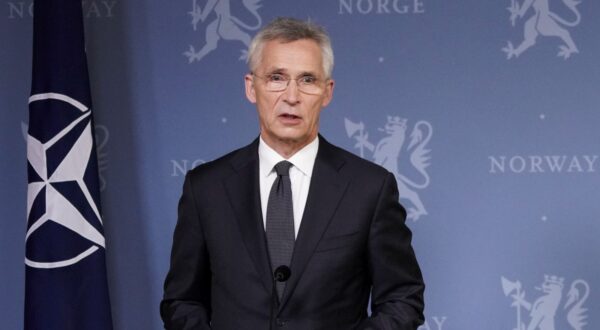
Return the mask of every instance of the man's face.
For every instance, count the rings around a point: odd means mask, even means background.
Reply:
[[[260,60],[254,72],[245,76],[246,95],[249,101],[256,104],[259,119],[262,139],[273,148],[280,146],[302,147],[312,141],[318,133],[319,116],[322,108],[328,105],[332,97],[334,82],[326,79],[321,51],[317,43],[308,39],[303,39],[291,42],[283,42],[279,39],[264,43]],[[299,90],[297,83],[298,78],[312,77],[316,78],[323,92],[316,94],[307,94]],[[271,77],[285,77],[291,79],[286,90],[274,92],[267,90],[267,81]]]

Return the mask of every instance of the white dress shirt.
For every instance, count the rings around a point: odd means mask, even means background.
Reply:
[[[311,177],[318,150],[319,140],[317,136],[313,141],[297,152],[291,157],[286,160],[293,164],[289,172],[291,184],[294,219],[295,238],[297,237],[308,195]],[[273,166],[285,159],[265,143],[261,136],[259,142],[258,151],[259,157],[260,195],[263,219],[263,224],[266,229],[266,215],[269,196],[271,188],[277,176]]]

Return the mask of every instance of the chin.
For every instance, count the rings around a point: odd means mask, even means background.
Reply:
[[[304,140],[308,138],[308,135],[300,132],[298,132],[287,130],[288,131],[279,132],[273,135],[276,138],[282,141],[299,141]]]

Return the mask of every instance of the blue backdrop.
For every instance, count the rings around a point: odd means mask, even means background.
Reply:
[[[454,1],[424,0],[243,0],[127,1],[119,0],[85,0],[83,4],[100,165],[109,281],[115,329],[161,329],[158,308],[168,264],[177,204],[185,171],[250,142],[259,132],[254,108],[244,97],[243,76],[247,70],[242,52],[256,29],[277,16],[305,17],[325,26],[331,35],[336,56],[334,101],[322,114],[321,131],[331,142],[381,164],[398,176],[401,201],[410,211],[409,227],[414,231],[414,245],[426,279],[426,329],[516,329],[518,321],[528,326],[541,317],[547,320],[534,329],[597,329],[600,325],[598,289],[600,285],[600,203],[600,64],[600,5],[597,1],[543,0]],[[26,202],[26,146],[24,138],[31,71],[32,1],[11,0],[0,5],[0,174],[0,313],[4,329],[22,329],[24,282],[24,249]]]

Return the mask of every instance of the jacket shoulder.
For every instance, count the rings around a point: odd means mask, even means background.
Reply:
[[[194,181],[199,180],[219,180],[230,175],[235,169],[258,159],[256,140],[254,142],[248,145],[232,151],[211,161],[201,164],[190,170],[187,174],[190,180]]]
[[[327,147],[333,155],[334,154],[339,158],[344,160],[344,168],[350,172],[369,176],[373,177],[380,177],[384,178],[391,173],[386,169],[381,166],[359,156],[353,153],[332,144],[328,143]]]

